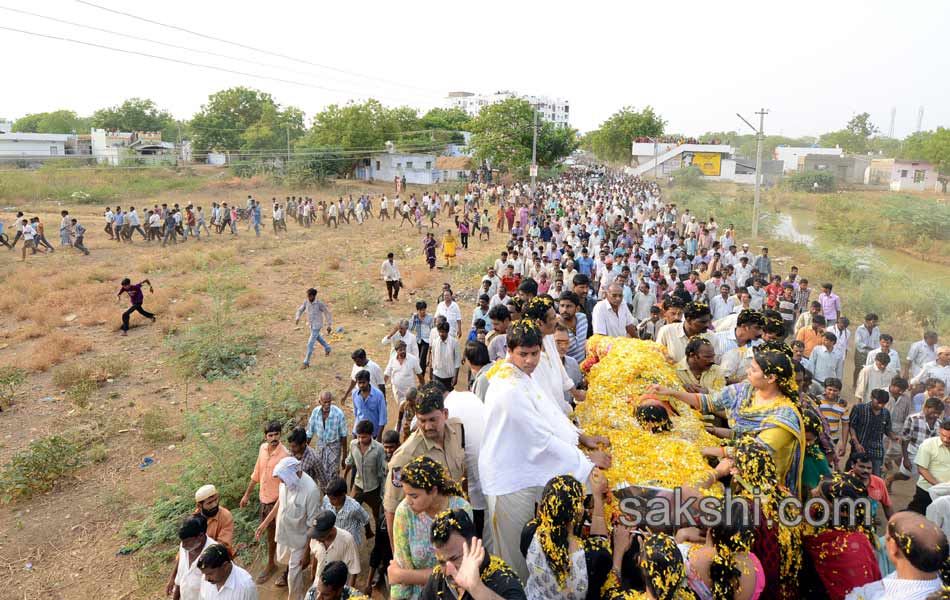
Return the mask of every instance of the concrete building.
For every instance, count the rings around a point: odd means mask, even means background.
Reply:
[[[755,184],[755,160],[735,156],[735,150],[731,145],[722,144],[634,142],[631,147],[632,157],[632,166],[626,171],[635,175],[666,177],[683,168],[696,166],[703,172],[704,178],[716,181],[730,181],[746,184]],[[763,160],[763,184],[772,185],[780,179],[783,171],[781,161]]]
[[[93,128],[90,133],[91,150],[92,154],[98,163],[116,166],[124,161],[134,159],[140,162],[147,162],[151,164],[165,163],[174,164],[177,160],[175,143],[163,142],[161,132],[148,132],[144,131],[126,132]]]
[[[539,117],[551,122],[557,127],[564,128],[569,127],[570,109],[569,101],[565,99],[523,94],[512,91],[507,90],[496,92],[492,94],[478,94],[462,91],[448,93],[445,104],[449,108],[460,108],[473,117],[478,115],[482,108],[511,98],[520,98],[538,107]]]
[[[434,183],[440,178],[434,166],[437,158],[436,154],[427,154],[405,153],[393,151],[376,154],[369,158],[361,159],[360,163],[355,172],[355,178],[363,180],[392,181],[397,176],[401,177],[405,176],[408,183],[425,185]]]
[[[838,182],[847,183],[863,183],[866,178],[866,174],[871,164],[871,158],[866,156],[840,156],[825,154],[808,154],[800,158],[799,171],[827,171],[834,174]]]
[[[886,185],[893,191],[942,191],[942,187],[939,181],[939,174],[937,166],[929,162],[894,159],[875,159],[871,161],[865,175],[864,183],[870,185]]]
[[[62,157],[66,155],[66,145],[72,136],[64,134],[2,132],[0,136],[0,159],[13,160],[18,159],[35,160]]]
[[[785,172],[790,172],[797,171],[800,167],[800,159],[809,154],[816,155],[843,156],[842,148],[795,147],[785,146],[777,146],[774,152],[774,159],[783,162]]]

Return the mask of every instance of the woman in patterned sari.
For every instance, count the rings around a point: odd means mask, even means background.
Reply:
[[[705,414],[713,414],[727,419],[731,435],[735,438],[745,435],[751,435],[769,450],[775,463],[779,478],[795,496],[799,493],[805,445],[803,421],[797,404],[798,392],[794,377],[790,348],[782,342],[766,342],[756,348],[748,372],[748,380],[725,388],[717,394],[694,394],[653,385],[648,395],[667,395],[677,398]],[[733,454],[732,447],[724,446],[703,449],[704,455],[723,458]]]

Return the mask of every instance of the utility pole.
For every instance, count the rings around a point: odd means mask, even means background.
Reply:
[[[285,128],[287,144],[287,170],[289,170],[291,157],[290,137],[289,134],[289,123],[285,124]]]
[[[531,169],[531,186],[530,188],[532,201],[535,197],[536,189],[537,167],[537,152],[538,120],[538,116],[537,105],[534,105],[533,126],[532,160]]]
[[[767,109],[763,108],[754,114],[760,115],[760,122],[757,130],[752,124],[739,114],[736,113],[738,117],[756,132],[756,157],[754,193],[753,211],[752,220],[752,238],[757,240],[758,234],[760,195],[760,188],[762,180],[762,157],[764,137],[764,118],[768,111]]]

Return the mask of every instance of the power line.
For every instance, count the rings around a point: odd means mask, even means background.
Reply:
[[[403,87],[409,87],[433,93],[441,93],[432,89],[413,86],[404,83],[350,71],[267,50],[198,32],[175,25],[164,23],[144,17],[114,9],[83,0],[75,0],[79,3],[102,10],[178,31],[192,35],[273,56],[349,75],[371,80],[379,81]]]
[[[19,9],[0,5],[0,10],[4,10],[63,24],[117,36],[142,42],[146,42],[192,52],[251,64],[259,66],[277,69],[282,69],[292,73],[307,76],[323,76],[311,72],[294,69],[284,66],[271,63],[257,61],[232,55],[175,44],[163,41],[125,33],[104,28],[66,20]]]
[[[0,29],[32,36],[62,41],[98,48],[126,54],[142,56],[159,60],[196,67],[226,72],[246,76],[317,89],[344,94],[353,94],[354,92],[340,89],[327,87],[288,79],[252,73],[244,71],[189,61],[121,48],[59,36],[20,29],[0,25]]]

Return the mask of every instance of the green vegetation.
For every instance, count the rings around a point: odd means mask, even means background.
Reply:
[[[185,425],[186,438],[183,446],[181,472],[161,489],[158,499],[149,506],[139,508],[137,519],[126,524],[125,531],[130,540],[124,551],[154,548],[177,540],[176,532],[181,519],[194,509],[194,490],[209,482],[215,483],[221,498],[221,505],[232,509],[235,519],[235,545],[253,543],[253,532],[258,523],[255,510],[235,510],[246,487],[247,474],[252,472],[259,446],[252,440],[262,440],[262,427],[268,420],[279,420],[285,424],[285,431],[296,422],[295,413],[306,406],[297,399],[302,396],[301,391],[288,382],[288,378],[271,371],[264,374],[250,393],[235,393],[235,400],[224,405],[204,404],[197,412],[188,415]],[[148,557],[160,560],[164,555],[159,552],[151,552]],[[252,503],[258,502],[254,493]]]
[[[629,165],[632,158],[631,151],[631,144],[637,137],[657,137],[663,134],[666,123],[649,105],[640,111],[636,111],[633,107],[627,106],[614,113],[611,117],[602,123],[598,129],[588,133],[584,138],[583,144],[586,149],[592,152],[601,160]]]
[[[120,355],[99,358],[90,362],[72,362],[57,369],[53,375],[53,381],[56,386],[65,390],[67,398],[78,408],[88,408],[90,397],[110,380],[126,375],[131,367],[130,361],[124,356]]]
[[[236,377],[255,364],[260,336],[248,330],[246,324],[239,321],[234,313],[231,300],[238,288],[225,283],[217,284],[209,281],[208,291],[214,296],[214,306],[210,314],[182,332],[170,334],[167,340],[176,355],[176,359],[181,369],[190,376],[198,375],[208,380]]]
[[[129,98],[117,106],[100,109],[94,112],[90,120],[91,127],[129,132],[140,131],[162,131],[162,140],[173,141],[177,139],[180,125],[169,112],[158,108],[153,100],[139,98]]]
[[[77,133],[86,133],[90,127],[90,119],[80,117],[72,110],[58,110],[56,111],[29,114],[15,121],[12,129],[17,132],[34,133],[66,134]]]
[[[701,169],[696,166],[690,166],[685,168],[681,168],[671,174],[674,181],[674,186],[678,186],[695,189],[704,187],[706,183]]]
[[[33,441],[28,447],[16,453],[10,461],[0,469],[0,502],[5,504],[21,500],[27,500],[35,495],[51,490],[58,481],[85,463],[82,449],[79,445],[61,436],[54,435]]]
[[[136,198],[152,196],[169,191],[189,192],[201,189],[208,179],[200,176],[190,169],[161,168],[125,169],[108,167],[91,169],[63,168],[55,163],[48,163],[38,170],[3,169],[0,173],[0,201],[11,202],[53,200],[74,204],[78,203],[103,204],[127,198]]]
[[[0,410],[12,404],[21,386],[26,382],[27,374],[25,370],[15,367],[2,367],[0,370]]]
[[[836,191],[836,179],[833,173],[826,171],[797,171],[784,180],[783,184],[796,191],[815,193],[830,193]]]
[[[471,120],[471,130],[473,134],[470,144],[477,162],[488,161],[494,166],[525,176],[531,163],[533,136],[534,108],[525,100],[513,98],[483,108],[477,117]],[[540,166],[550,167],[571,154],[579,145],[575,130],[568,128],[556,128],[554,124],[539,117],[538,122],[537,161]]]
[[[149,442],[155,444],[166,442],[173,439],[174,435],[169,425],[168,420],[164,413],[154,409],[150,409],[142,414],[139,425],[144,439]]]

